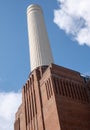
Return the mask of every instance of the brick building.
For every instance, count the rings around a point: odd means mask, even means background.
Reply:
[[[33,59],[36,58],[37,54],[31,56],[34,58],[31,58],[33,61],[32,68],[34,68],[31,72],[25,85],[23,86],[22,91],[22,103],[17,112],[15,117],[14,130],[90,130],[90,81],[89,77],[85,77],[80,74],[79,72],[56,65],[52,63],[50,64],[48,63],[48,59],[44,57],[45,56],[47,52],[46,51],[38,50],[37,46],[37,51],[41,55],[40,51],[44,52],[42,53],[42,54],[40,59],[36,61]],[[35,18],[32,18],[32,16],[36,16],[35,17],[40,15],[40,17],[36,17],[36,23],[31,25],[34,26],[34,27],[41,22],[42,24],[42,19],[40,7],[39,7],[35,5],[30,6],[29,14],[30,12],[31,14],[29,15],[30,19],[34,19],[35,21]],[[36,29],[36,33],[34,30],[34,37],[32,37],[34,43],[35,40],[34,48],[35,46],[37,41],[42,41],[42,39],[43,35],[39,40],[33,38],[38,38],[38,36],[35,36],[37,31]],[[40,35],[45,34],[45,33],[41,33],[40,27],[39,29]],[[48,48],[48,47],[44,45],[44,50]],[[53,58],[49,58],[51,63]],[[41,63],[44,63],[43,59],[45,61],[45,65]],[[39,23],[38,19],[39,21],[41,17],[41,21]],[[39,47],[42,46],[40,42]],[[47,54],[50,54],[49,57],[52,57],[50,53]],[[34,9],[31,8],[34,6]],[[43,32],[44,32],[44,28],[43,27]],[[36,54],[36,51],[32,50],[35,52]],[[34,15],[32,14],[35,13]]]
[[[14,126],[15,126],[15,130],[90,130],[90,81],[81,76],[80,73],[66,68],[58,66],[54,64],[50,64],[52,65],[39,67],[32,72],[29,77],[25,85],[22,90],[22,103],[16,114],[16,118]]]

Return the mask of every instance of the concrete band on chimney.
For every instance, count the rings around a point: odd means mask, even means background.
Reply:
[[[33,12],[31,11],[35,11],[38,10],[43,12],[40,6],[35,4],[32,4],[28,6],[27,9],[27,14]]]
[[[43,14],[41,7],[37,5],[31,4],[33,5],[30,5],[27,9],[27,17],[28,29],[29,45],[30,57],[30,61],[31,71],[32,71],[36,68],[40,66],[49,65],[51,63],[53,63],[53,59],[50,46],[48,37],[44,21]]]

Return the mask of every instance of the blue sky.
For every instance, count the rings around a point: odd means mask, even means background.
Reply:
[[[45,21],[47,30],[54,59],[54,63],[80,72],[85,74],[89,74],[90,76],[90,25],[89,27],[90,19],[90,13],[88,6],[90,7],[90,1],[88,0],[78,0],[78,5],[80,5],[81,6],[77,7],[77,0],[73,0],[73,4],[71,0],[17,0],[7,0],[9,1],[4,0],[0,2],[0,94],[2,97],[2,101],[4,97],[9,98],[7,97],[13,94],[13,99],[15,98],[15,94],[19,93],[22,87],[25,83],[28,78],[28,76],[30,72],[29,53],[28,42],[27,23],[26,10],[28,6],[29,5],[33,3],[38,4],[42,7],[44,14]],[[7,128],[3,128],[0,126],[1,130],[5,130]],[[86,11],[87,16],[83,13]],[[0,120],[2,119],[0,116]],[[12,130],[12,128],[10,129],[8,130]],[[69,8],[72,7],[74,8]],[[15,92],[14,94],[12,93]]]

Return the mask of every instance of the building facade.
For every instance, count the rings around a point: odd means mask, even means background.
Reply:
[[[16,114],[16,117],[14,126],[15,130],[90,130],[90,80],[86,81],[80,74],[80,73],[54,64],[50,64],[52,65],[39,67],[32,72],[29,77],[25,85],[22,90],[22,103]]]

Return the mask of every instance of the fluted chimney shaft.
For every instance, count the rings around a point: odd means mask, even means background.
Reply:
[[[32,71],[36,68],[40,66],[49,65],[51,63],[53,63],[53,60],[50,46],[47,33],[44,21],[43,14],[42,10],[39,5],[35,5],[34,4],[30,5],[27,9],[27,15],[28,31],[29,43],[30,59],[31,71]]]

